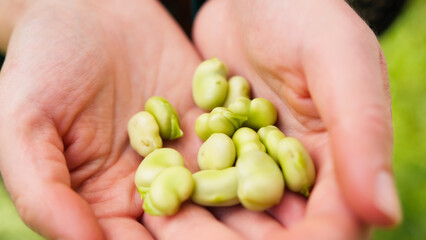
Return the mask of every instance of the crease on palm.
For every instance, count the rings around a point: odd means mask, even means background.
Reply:
[[[39,90],[32,94],[37,96],[37,104],[52,118],[53,124],[60,138],[54,141],[63,141],[64,146],[63,151],[66,158],[66,167],[70,169],[71,186],[95,207],[95,212],[102,207],[109,206],[110,213],[101,211],[99,214],[106,216],[110,214],[135,216],[133,174],[140,160],[134,153],[129,153],[126,128],[126,119],[135,111],[140,110],[144,107],[140,103],[141,99],[149,97],[147,92],[140,95],[142,82],[157,81],[157,79],[146,79],[145,75],[128,76],[122,77],[107,67],[117,68],[109,62],[103,63],[98,62],[106,56],[99,57],[99,51],[86,48],[84,53],[74,52],[77,46],[64,46],[60,44],[48,46],[52,50],[42,54],[49,60],[43,64],[45,71],[36,71],[42,80],[36,84]],[[167,67],[162,64],[158,69],[148,69],[148,71],[158,71],[162,77],[168,79]],[[157,89],[161,89],[159,93],[167,95],[166,86],[161,84],[171,84],[163,80],[153,86]],[[72,53],[62,55],[53,49],[68,49]],[[184,113],[189,106],[185,103],[180,112]],[[120,64],[121,59],[115,59],[114,64]],[[180,98],[179,94],[174,94],[175,100]],[[138,83],[133,82],[129,79],[139,79]],[[62,63],[57,62],[57,58],[62,59]],[[119,201],[125,198],[127,202]],[[55,57],[51,60],[52,52]],[[77,54],[81,57],[73,58]],[[123,189],[117,188],[122,185]],[[133,95],[128,93],[133,91]]]
[[[273,97],[273,102],[279,110],[279,126],[287,134],[301,139],[305,144],[312,155],[318,170],[318,176],[310,199],[307,203],[306,216],[310,216],[311,221],[302,222],[299,229],[306,229],[307,224],[315,222],[315,218],[320,219],[325,215],[330,214],[326,201],[322,196],[327,196],[334,202],[335,208],[333,212],[337,214],[340,219],[356,229],[361,228],[344,203],[334,175],[334,166],[330,152],[329,134],[311,97],[303,71],[303,67],[297,58],[292,60],[304,46],[294,46],[302,43],[295,41],[296,36],[286,34],[278,37],[274,35],[273,38],[282,40],[272,42],[267,30],[270,26],[266,24],[260,28],[262,32],[253,33],[249,31],[254,23],[254,28],[261,23],[255,21],[242,23],[237,21],[239,15],[231,12],[231,7],[226,5],[225,1],[212,1],[211,6],[207,5],[198,18],[195,27],[195,42],[200,52],[205,58],[217,56],[226,62],[232,72],[245,76],[257,88],[263,87],[264,91],[259,89],[254,93],[260,97],[264,96]],[[212,35],[228,36],[226,45],[221,42],[213,42],[208,38]],[[221,28],[206,21],[212,13],[215,17],[217,25],[227,23]],[[261,51],[265,44],[276,51],[271,52]],[[204,30],[210,26],[213,30],[209,32]],[[322,186],[331,185],[331,190]],[[246,11],[243,16],[251,16]],[[284,40],[289,38],[294,38],[286,42]],[[234,30],[239,26],[239,31]],[[267,41],[261,40],[268,37]],[[225,50],[218,53],[219,49]],[[269,46],[270,42],[275,46]]]

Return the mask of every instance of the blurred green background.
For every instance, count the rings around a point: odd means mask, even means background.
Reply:
[[[396,229],[375,229],[374,234],[374,240],[399,240],[426,239],[426,196],[426,0],[410,0],[405,6],[402,12],[391,26],[379,38],[387,60],[389,70],[393,109],[393,116],[395,143],[393,159],[395,176],[404,214],[404,222]],[[24,240],[43,239],[25,226],[20,219],[8,194],[4,187],[3,183],[0,179],[0,240]]]

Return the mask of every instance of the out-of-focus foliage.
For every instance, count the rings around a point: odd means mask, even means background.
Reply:
[[[399,227],[393,230],[377,230],[373,239],[380,240],[424,239],[426,235],[426,136],[426,9],[426,0],[411,0],[402,13],[390,28],[381,36],[380,41],[387,60],[392,98],[394,131],[394,170],[396,181],[404,212],[404,221]]]
[[[40,240],[44,239],[29,229],[20,219],[14,206],[12,201],[9,196],[5,188],[1,179],[0,180],[0,240]]]

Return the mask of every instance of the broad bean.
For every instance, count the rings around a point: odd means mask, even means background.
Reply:
[[[258,134],[262,143],[263,143],[266,148],[267,153],[275,160],[278,161],[277,154],[277,149],[279,141],[285,137],[284,133],[277,127],[272,125],[268,125],[270,126],[263,127],[258,130]]]
[[[141,163],[136,171],[135,178],[135,183],[136,187],[142,198],[144,198],[145,194],[149,191],[151,184],[153,180],[159,173],[168,168],[172,166],[184,166],[184,160],[180,153],[174,149],[168,148],[161,148],[155,150],[145,157]]]
[[[225,107],[227,107],[234,102],[237,98],[242,97],[250,98],[250,85],[246,79],[244,77],[240,76],[232,76],[228,81],[228,89],[227,96],[223,105]]]
[[[277,154],[279,163],[281,167],[285,180],[288,187],[291,191],[298,192],[308,197],[310,189],[314,182],[316,173],[315,172],[315,167],[311,158],[309,154],[305,148],[300,141],[295,138],[291,137],[287,137],[280,140],[278,147]]]
[[[255,150],[265,152],[266,150],[265,146],[260,142],[259,135],[253,129],[246,127],[242,127],[237,130],[234,134],[232,138],[233,141],[236,149],[237,155],[237,157],[241,156],[243,153]]]
[[[277,112],[273,104],[269,100],[262,98],[256,98],[250,101],[248,98],[242,97],[238,97],[233,103],[229,105],[228,109],[232,112],[236,114],[242,115],[247,117],[247,121],[243,122],[243,126],[249,127],[256,130],[260,128],[265,126],[272,125],[276,122],[277,118]]]
[[[129,121],[127,126],[130,143],[133,149],[137,152],[144,157],[146,156],[154,150],[162,147],[162,140],[159,131],[159,127],[154,117],[150,113],[145,111],[141,111],[132,116]]]
[[[196,104],[201,108],[205,110],[209,111],[216,107],[223,105],[224,102],[227,95],[228,85],[227,79],[228,70],[223,62],[216,58],[212,58],[207,60],[206,60],[199,65],[196,70],[193,77],[193,82],[192,86],[193,98]]]
[[[220,170],[204,170],[193,174],[193,178],[195,183],[194,191],[191,198],[193,202],[203,206],[230,206],[238,204],[239,200],[237,195],[238,181],[237,170],[234,166],[226,169]]]
[[[181,203],[188,199],[192,194],[194,187],[194,183],[191,172],[183,166],[172,166],[162,171],[153,181],[150,189],[146,195],[143,205],[143,208],[146,213],[156,216],[170,216],[175,214],[179,210]]]
[[[195,131],[199,138],[205,141],[211,134],[216,133],[223,133],[229,136],[231,136],[237,129],[241,127],[242,123],[247,119],[245,116],[241,116],[233,113],[226,108],[220,107],[216,107],[209,113],[205,113],[200,115],[197,119],[195,123]]]
[[[261,151],[249,151],[251,152],[246,152],[240,156],[237,160],[236,166],[238,175],[238,192],[237,190],[238,197],[243,206],[251,210],[258,211],[262,211],[279,203],[284,193],[284,181],[283,176],[276,162],[267,154]]]
[[[228,135],[221,133],[214,133],[203,143],[198,152],[198,164],[201,170],[218,170],[227,168],[232,167],[235,161],[236,155],[235,148],[234,144],[232,140]]]
[[[145,110],[153,115],[157,122],[160,130],[160,135],[163,139],[172,140],[182,137],[183,133],[180,127],[180,123],[179,118],[177,113],[171,104],[167,100],[159,96],[155,96],[148,99],[145,104]]]
[[[245,97],[239,97],[233,101],[228,107],[229,110],[234,113],[240,115],[248,117],[249,116],[250,110],[251,101],[249,98]]]

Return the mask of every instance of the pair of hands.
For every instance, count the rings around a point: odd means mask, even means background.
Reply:
[[[139,1],[61,1],[40,0],[30,4],[13,26],[13,33],[9,41],[7,57],[0,76],[0,166],[2,177],[21,216],[28,225],[47,238],[84,239],[231,239],[357,239],[367,237],[371,225],[391,226],[400,222],[401,214],[391,172],[392,128],[389,88],[384,58],[375,36],[345,2],[340,0],[312,1],[210,0],[199,13],[193,28],[194,43],[190,42],[159,2],[153,0]],[[196,154],[201,143],[193,130],[195,120],[202,112],[192,101],[191,86],[193,71],[202,60],[215,56],[227,63],[232,75],[244,75],[251,83],[254,95],[270,99],[279,110],[279,126],[287,135],[299,138],[307,147],[315,162],[318,174],[311,196],[307,199],[287,191],[281,203],[266,212],[253,212],[237,207],[207,210],[189,203],[184,204],[176,216],[160,218],[142,214],[140,199],[133,182],[135,171],[141,160],[129,145],[126,129],[127,119],[142,109],[145,100],[154,95],[164,96],[173,104],[180,116],[185,137],[167,144],[182,153],[190,170],[197,171]]]

